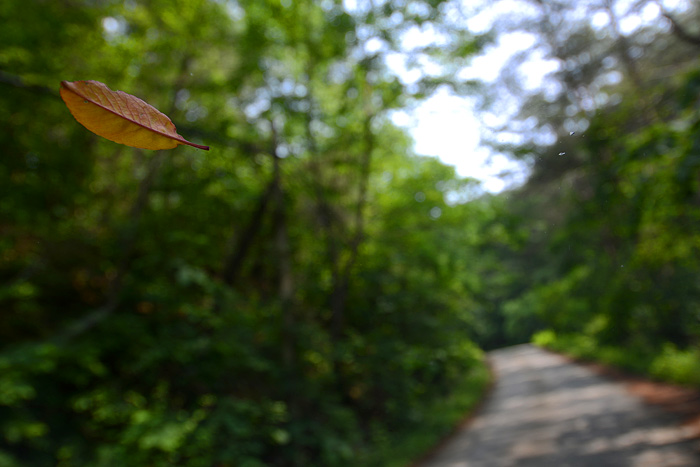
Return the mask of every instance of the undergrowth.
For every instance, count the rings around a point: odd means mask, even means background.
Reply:
[[[662,348],[652,349],[639,346],[631,346],[621,347],[606,345],[600,345],[593,337],[579,334],[557,334],[551,330],[544,330],[534,335],[532,341],[535,345],[565,354],[578,359],[589,361],[595,361],[630,371],[660,381],[700,388],[700,349],[693,348],[681,349],[670,343],[666,343]]]

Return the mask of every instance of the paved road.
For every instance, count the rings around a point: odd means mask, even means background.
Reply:
[[[564,358],[529,345],[522,345],[491,352],[490,359],[496,374],[497,382],[492,394],[475,418],[420,467],[591,467],[700,467],[700,441],[693,439],[694,429],[682,426],[678,417],[648,404],[627,392],[623,385],[605,379],[582,366],[570,363]]]

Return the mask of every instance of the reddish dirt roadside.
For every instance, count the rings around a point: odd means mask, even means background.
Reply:
[[[658,407],[664,411],[677,415],[681,421],[681,426],[687,430],[687,435],[700,440],[700,391],[693,389],[676,385],[654,381],[611,367],[596,363],[586,362],[570,359],[574,363],[584,366],[599,375],[621,384],[633,395],[641,399],[647,404]]]

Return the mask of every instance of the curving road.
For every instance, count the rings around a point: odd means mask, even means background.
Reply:
[[[695,427],[682,425],[680,417],[650,405],[627,391],[624,385],[603,378],[586,367],[572,363],[560,356],[529,345],[521,345],[491,352],[490,358],[497,380],[493,393],[472,421],[458,432],[429,458],[420,467],[609,467],[700,467],[700,444]]]

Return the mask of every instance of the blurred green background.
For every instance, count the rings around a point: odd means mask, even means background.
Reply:
[[[481,350],[530,341],[670,380],[700,386],[700,133],[697,11],[687,8],[670,20],[629,33],[600,35],[587,20],[562,28],[576,6],[569,2],[537,3],[545,20],[533,24],[519,17],[476,36],[454,17],[456,2],[438,0],[362,2],[352,9],[338,1],[150,0],[146,1],[0,0],[0,466],[111,465],[276,466],[404,465],[417,458],[450,429],[479,398],[489,379]],[[500,84],[519,96],[519,112],[505,132],[552,132],[556,138],[493,139],[491,147],[526,163],[530,176],[526,184],[498,194],[485,193],[476,180],[461,177],[434,158],[415,156],[409,135],[389,117],[443,87],[481,98],[484,111],[497,112]],[[209,153],[185,146],[158,152],[133,149],[99,138],[76,123],[58,96],[59,81],[94,79],[144,99],[169,116],[186,139],[211,146]],[[558,93],[524,91],[506,72],[495,85],[460,78],[456,71],[506,30],[538,30],[562,66],[551,78],[559,83]],[[386,66],[386,56],[402,52],[401,35],[412,28],[431,28],[447,40],[411,52],[417,68],[427,58],[442,67],[409,85]],[[601,79],[614,70],[618,79]]]

